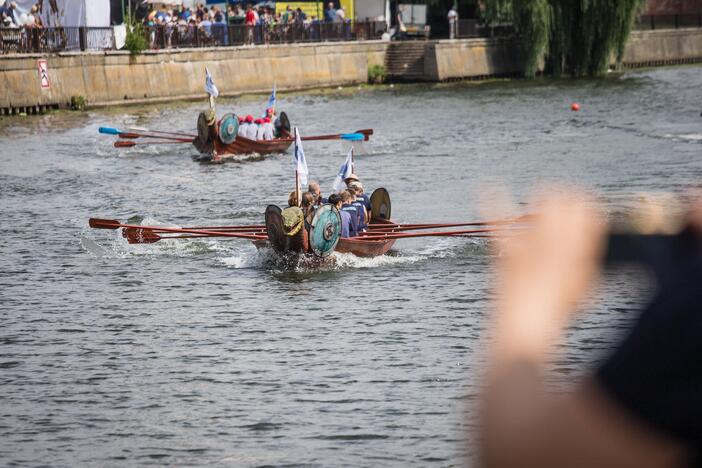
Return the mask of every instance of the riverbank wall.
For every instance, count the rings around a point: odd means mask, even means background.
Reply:
[[[48,108],[69,107],[72,97],[82,97],[88,107],[203,98],[204,69],[208,66],[223,96],[232,96],[248,93],[268,92],[275,81],[280,91],[351,85],[367,82],[368,68],[375,64],[385,65],[390,80],[435,82],[462,79],[477,79],[519,75],[524,68],[517,41],[512,38],[474,39],[394,42],[374,41],[172,50],[152,51],[136,56],[120,51],[42,54],[17,54],[0,56],[0,115],[40,112]],[[702,28],[633,32],[624,55],[623,67],[635,67],[690,63],[702,63]]]

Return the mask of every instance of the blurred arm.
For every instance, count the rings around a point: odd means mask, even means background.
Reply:
[[[574,467],[628,467],[637,468],[679,466],[685,462],[685,448],[636,420],[608,396],[594,380],[582,383],[573,391],[557,395],[548,392],[543,378],[548,354],[560,338],[569,318],[596,276],[603,243],[603,224],[581,196],[557,196],[543,204],[532,229],[503,243],[497,265],[499,297],[492,330],[493,335],[487,381],[483,399],[480,450],[482,465],[488,467],[553,468]]]

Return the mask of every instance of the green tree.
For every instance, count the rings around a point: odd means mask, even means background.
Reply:
[[[646,0],[485,0],[485,15],[488,22],[513,21],[524,49],[526,61],[525,76],[534,76],[543,60],[545,71],[555,76],[566,74],[576,77],[589,76],[600,76],[605,74],[612,58],[620,62],[636,16],[644,4]]]

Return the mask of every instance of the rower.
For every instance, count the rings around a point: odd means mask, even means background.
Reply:
[[[246,136],[248,132],[248,127],[249,125],[246,119],[246,117],[241,117],[239,121],[239,126],[237,134],[237,136],[246,137]]]
[[[257,129],[256,140],[264,140],[264,134],[263,119],[256,119],[255,122]]]
[[[313,194],[314,193],[306,192],[302,194],[301,201],[301,209],[302,209],[305,221],[305,227],[309,232],[316,208],[315,203],[315,198]]]
[[[264,121],[263,126],[264,130],[263,137],[264,140],[270,140],[274,139],[274,130],[275,130],[270,117],[267,117],[262,120]]]
[[[348,190],[345,190],[340,193],[342,204],[341,211],[346,212],[350,215],[349,232],[349,237],[356,237],[359,231],[358,220],[358,211],[356,207],[352,205],[353,200],[352,196]]]
[[[358,219],[357,223],[359,232],[365,231],[367,222],[367,212],[362,198],[358,198],[357,190],[352,186],[347,189],[351,195],[352,199],[351,205],[356,207],[357,211]]]
[[[288,201],[288,207],[297,207],[299,206],[298,199],[298,191],[292,191],[289,196]]]
[[[347,238],[350,237],[350,229],[351,217],[349,213],[342,210],[342,200],[339,194],[334,193],[329,196],[328,202],[339,212],[341,220],[341,237]]]
[[[367,221],[369,222],[371,218],[371,206],[370,197],[364,193],[362,184],[356,174],[352,174],[344,180],[348,187],[352,187],[356,189],[357,195],[358,198],[362,199],[366,209],[367,217]]]
[[[247,115],[246,120],[247,124],[246,133],[244,137],[254,141],[256,138],[257,131],[257,127],[255,123],[254,124],[254,119],[252,115]]]
[[[327,200],[321,196],[321,189],[319,183],[315,181],[310,181],[308,188],[309,192],[314,196],[316,205],[322,205],[327,203]]]

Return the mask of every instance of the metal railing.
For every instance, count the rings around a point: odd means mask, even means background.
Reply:
[[[362,21],[349,21],[342,23],[328,23],[322,22],[251,26],[214,24],[207,26],[187,26],[171,25],[148,27],[143,30],[151,49],[230,46],[313,42],[336,41],[349,41],[379,39],[386,30],[386,22]],[[63,51],[108,50],[116,48],[113,28],[63,27],[56,28],[0,28],[0,53],[58,52]]]
[[[374,39],[379,39],[386,30],[385,22],[361,21],[349,21],[342,23],[313,22],[309,24],[297,23],[270,25],[261,24],[253,26],[213,24],[207,27],[199,26],[186,26],[170,25],[149,27],[145,31],[151,49],[159,49],[193,47],[206,47],[292,43],[335,41],[350,41]]]
[[[50,52],[88,50],[104,50],[114,48],[113,28],[62,27],[55,28],[0,28],[0,52],[4,53],[19,52]]]
[[[695,14],[685,14],[663,15],[643,15],[638,18],[635,24],[635,30],[677,29],[682,28],[702,28],[702,12]]]

